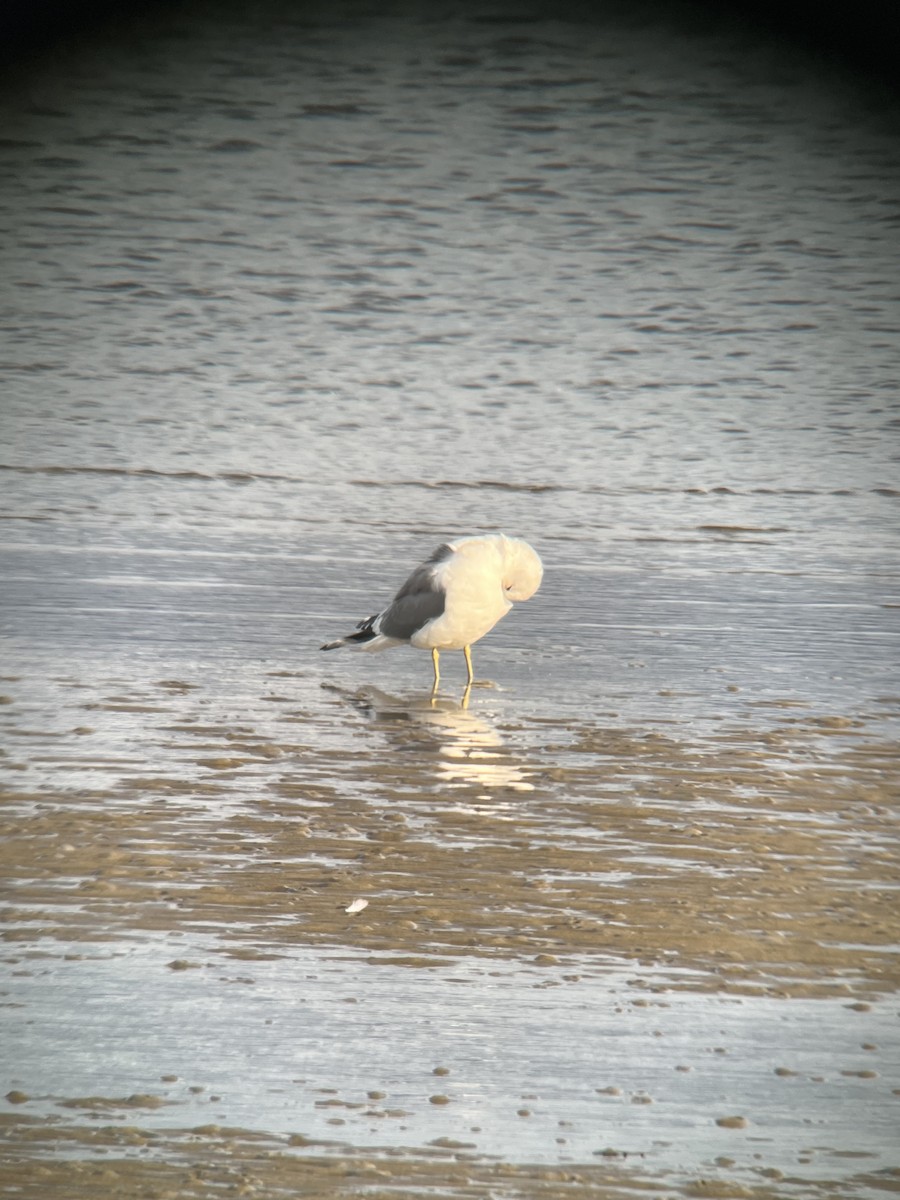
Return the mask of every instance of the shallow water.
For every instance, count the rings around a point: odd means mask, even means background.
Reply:
[[[59,50],[6,83],[0,191],[4,349],[0,463],[5,1017],[9,1045],[1,1177],[21,1195],[219,1194],[226,1185],[294,1195],[549,1195],[620,1196],[652,1186],[672,1195],[880,1195],[897,1188],[898,1027],[897,813],[899,704],[897,555],[898,289],[896,111],[872,90],[725,24],[699,28],[651,9],[525,21],[517,7],[429,14],[272,5],[248,15],[196,6]],[[427,654],[319,654],[318,645],[376,609],[443,538],[498,528],[533,540],[547,565],[543,588],[473,649],[477,685],[462,707],[463,656],[445,655],[436,699]]]

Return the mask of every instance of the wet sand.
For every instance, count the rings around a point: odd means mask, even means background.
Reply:
[[[261,671],[254,699],[172,677],[130,685],[62,676],[41,686],[54,699],[55,729],[41,724],[24,679],[5,678],[2,867],[10,903],[5,922],[8,1022],[20,1053],[3,1112],[7,1178],[27,1196],[257,1194],[342,1195],[554,1196],[563,1184],[580,1197],[656,1192],[692,1196],[881,1193],[900,1180],[884,1156],[899,1103],[895,998],[900,969],[894,805],[900,774],[894,746],[885,736],[897,706],[886,699],[868,718],[818,715],[799,702],[753,704],[759,719],[695,739],[676,722],[636,730],[600,720],[516,716],[517,698],[504,689],[476,686],[466,708],[452,694],[345,687],[312,673]]]
[[[509,1164],[488,1164],[465,1161],[465,1149],[446,1148],[413,1158],[319,1157],[307,1154],[301,1159],[270,1148],[264,1141],[239,1132],[200,1131],[178,1142],[152,1146],[181,1163],[114,1159],[103,1164],[75,1160],[64,1164],[43,1162],[29,1178],[21,1165],[0,1166],[0,1183],[19,1195],[42,1196],[50,1200],[78,1200],[95,1196],[142,1197],[152,1200],[218,1197],[222,1195],[313,1198],[363,1196],[376,1200],[405,1200],[410,1196],[460,1198],[528,1197],[537,1200],[553,1200],[563,1194],[573,1194],[584,1200],[624,1200],[628,1197],[663,1194],[651,1179],[635,1186],[618,1182],[607,1167],[582,1166],[578,1170],[522,1168]],[[764,1184],[750,1191],[701,1180],[687,1195],[699,1198],[775,1200],[778,1188]],[[94,1141],[107,1146],[112,1157],[124,1141],[131,1147],[146,1145],[150,1141],[134,1130],[122,1138],[113,1133]]]
[[[53,753],[36,757],[37,769],[121,775],[117,789],[5,790],[2,866],[28,937],[93,938],[102,923],[109,937],[138,930],[195,932],[215,923],[236,947],[351,944],[355,952],[415,959],[425,955],[549,956],[620,955],[701,971],[696,987],[794,995],[871,994],[898,987],[894,806],[900,783],[896,746],[868,732],[862,719],[819,717],[791,704],[766,708],[766,730],[736,729],[694,745],[678,730],[627,730],[546,718],[528,728],[512,720],[501,729],[452,698],[393,697],[368,687],[352,693],[324,684],[321,701],[348,734],[343,744],[320,747],[305,740],[311,716],[290,702],[291,674],[287,671],[271,681],[278,690],[258,699],[278,712],[263,735],[248,725],[207,724],[203,688],[174,681],[78,705],[95,721],[126,714],[156,729],[157,769],[89,754],[96,727],[82,725],[54,735]],[[3,711],[8,734],[27,754],[4,764],[28,777],[28,744],[49,732],[19,726],[13,701]],[[359,896],[370,906],[348,922],[344,908]]]

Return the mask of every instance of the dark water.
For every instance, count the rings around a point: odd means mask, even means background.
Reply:
[[[215,1121],[266,1135],[418,1151],[443,1135],[513,1164],[593,1161],[611,1145],[672,1186],[845,1187],[864,1197],[896,1185],[897,987],[898,474],[900,281],[898,115],[877,89],[724,20],[650,8],[534,13],[515,6],[294,6],[174,8],[69,44],[8,76],[0,114],[0,516],[5,870],[10,886],[8,1013],[19,1045],[6,1086],[33,1099],[5,1105],[14,1150],[25,1111],[75,1139],[123,1096],[166,1091],[166,1106],[127,1119],[158,1135],[203,1123],[195,1080],[221,1098]],[[449,656],[436,705],[425,654],[319,655],[319,644],[377,608],[441,539],[497,529],[530,539],[546,561],[545,586],[473,650],[480,685],[459,709],[463,665]],[[396,1097],[404,1118],[315,1106],[329,1085],[348,1106],[373,1089]],[[263,1011],[303,1047],[286,1080],[282,1034],[259,1044]],[[670,996],[658,1027],[627,1031],[621,1012],[652,1012],[657,988]],[[453,1059],[448,1105],[428,1105],[427,1073]],[[170,1014],[208,1004],[211,1044]],[[255,962],[242,983],[216,971],[237,946]],[[350,1028],[334,1015],[348,997],[361,1016]],[[371,899],[366,915],[343,915],[355,895]],[[746,1112],[749,1129],[714,1124]],[[807,1028],[828,1051],[809,1054]]]

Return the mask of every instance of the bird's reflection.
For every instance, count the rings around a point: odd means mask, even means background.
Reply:
[[[375,687],[367,686],[353,692],[342,692],[343,697],[360,712],[365,714],[390,741],[398,754],[426,757],[436,764],[440,779],[450,786],[477,785],[487,789],[535,790],[527,778],[528,771],[514,761],[500,734],[489,720],[472,712],[469,707],[470,688],[466,688],[459,700],[433,694],[391,695]]]

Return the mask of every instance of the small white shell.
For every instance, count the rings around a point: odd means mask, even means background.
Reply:
[[[349,914],[354,914],[364,909],[369,904],[368,900],[360,898],[355,899],[346,907],[345,912]]]

